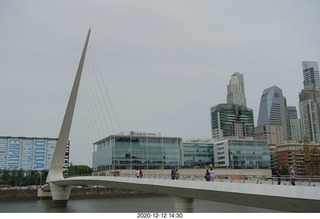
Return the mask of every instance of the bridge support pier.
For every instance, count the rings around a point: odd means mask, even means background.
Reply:
[[[59,186],[53,183],[48,183],[50,184],[50,188],[52,196],[52,198],[54,206],[66,206],[70,195],[71,189],[72,186],[70,185],[63,186]]]
[[[184,213],[193,212],[193,203],[194,199],[190,198],[180,197],[175,196],[171,196],[171,197],[174,201],[175,207],[175,211],[177,212]]]

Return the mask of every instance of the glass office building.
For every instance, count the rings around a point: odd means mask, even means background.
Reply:
[[[183,164],[183,146],[181,138],[173,137],[161,137],[162,134],[156,133],[129,132],[131,133],[122,133],[118,135],[112,135],[99,141],[94,143],[93,162],[93,167],[95,171],[100,171],[114,169],[165,169],[180,168]]]
[[[227,139],[220,141],[214,142],[214,147],[215,167],[223,167],[233,169],[270,169],[270,153],[268,149],[265,149],[265,141],[242,139],[244,140],[238,139]]]
[[[246,107],[235,104],[219,104],[211,108],[211,124],[212,138],[217,139],[222,139],[228,137],[238,136],[245,137],[254,137],[254,121],[253,110]]]
[[[185,167],[206,166],[211,164],[214,165],[213,148],[213,143],[209,141],[201,140],[190,140],[183,143],[184,159],[184,165]]]

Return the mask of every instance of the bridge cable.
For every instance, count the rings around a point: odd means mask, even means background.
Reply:
[[[102,110],[102,106],[101,102],[103,102],[105,107],[106,107],[106,111],[109,117],[111,126],[114,132],[114,127],[111,120],[108,108],[104,100],[104,98],[101,98],[99,94],[102,94],[101,89],[100,83],[97,83],[100,81],[96,78],[98,77],[95,77],[95,79],[92,77],[96,76],[95,72],[95,69],[92,62],[91,56],[89,54],[88,59],[90,64],[89,66],[93,72],[93,74],[90,74],[92,83],[93,85],[96,96],[96,99],[97,97],[100,108],[99,108],[101,111],[101,115],[104,121],[104,123],[107,129],[109,134],[110,134],[110,132],[108,126],[108,121],[107,123],[105,116],[104,118],[104,114]],[[101,92],[98,92],[96,87],[98,87],[100,91]],[[94,82],[96,82],[97,86],[95,86]],[[99,101],[99,98],[103,99],[101,100],[103,101]]]
[[[97,67],[100,78],[104,89],[107,95],[110,105],[116,121],[118,127],[120,132],[123,130],[121,129],[119,121],[114,109],[110,96],[105,84],[104,79],[101,72],[99,65],[93,51],[92,47],[89,44],[89,51],[91,51],[92,55]]]

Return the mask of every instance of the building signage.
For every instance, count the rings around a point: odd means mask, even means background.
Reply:
[[[137,136],[161,136],[161,134],[159,133],[143,132],[138,132],[130,131],[130,135]]]
[[[21,164],[21,168],[24,170],[32,170],[32,166],[33,152],[33,147],[34,143],[33,139],[23,139],[22,142]]]
[[[70,147],[69,141],[66,149],[66,150],[63,166],[63,172],[67,172],[69,167],[69,145]]]
[[[4,169],[6,168],[7,158],[7,153],[8,143],[8,139],[5,139],[1,138],[0,141],[0,169]]]
[[[7,169],[19,169],[20,167],[20,157],[21,141],[18,139],[10,139],[9,142],[8,159],[7,165]]]
[[[50,169],[50,168],[57,143],[58,139],[50,138],[16,137],[12,137],[0,136],[0,170],[6,169],[10,170],[14,169],[31,170],[46,170]],[[65,159],[64,168],[67,168],[69,163],[69,142],[68,146]]]
[[[41,170],[45,168],[45,154],[46,156],[45,149],[45,140],[35,140],[34,151],[34,155],[33,170]]]

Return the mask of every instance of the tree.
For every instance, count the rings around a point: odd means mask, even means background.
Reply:
[[[10,178],[9,171],[10,170],[4,170],[2,177],[2,183],[9,183]]]
[[[16,186],[17,184],[17,177],[18,173],[17,175],[18,171],[16,170],[11,170],[11,174],[9,180],[9,182],[11,186]]]
[[[43,170],[42,170],[40,174],[41,175],[40,178],[40,183],[41,185],[45,184],[47,178],[48,172],[49,171]]]
[[[25,182],[24,178],[24,174],[23,170],[18,170],[17,172],[16,179],[17,185],[24,185],[24,180]]]
[[[86,165],[72,165],[72,162],[69,167],[68,176],[79,175],[91,175],[93,171],[93,169]]]
[[[1,179],[0,183],[3,184],[7,184],[11,186],[19,186],[38,185],[43,185],[46,181],[47,175],[47,171],[45,170],[39,171],[31,170],[33,171],[13,170],[4,170]]]
[[[39,174],[38,171],[32,170],[33,171],[29,171],[27,176],[26,179],[26,184],[29,185],[36,185],[37,183],[37,179],[39,178]],[[39,183],[39,180],[38,181]]]

